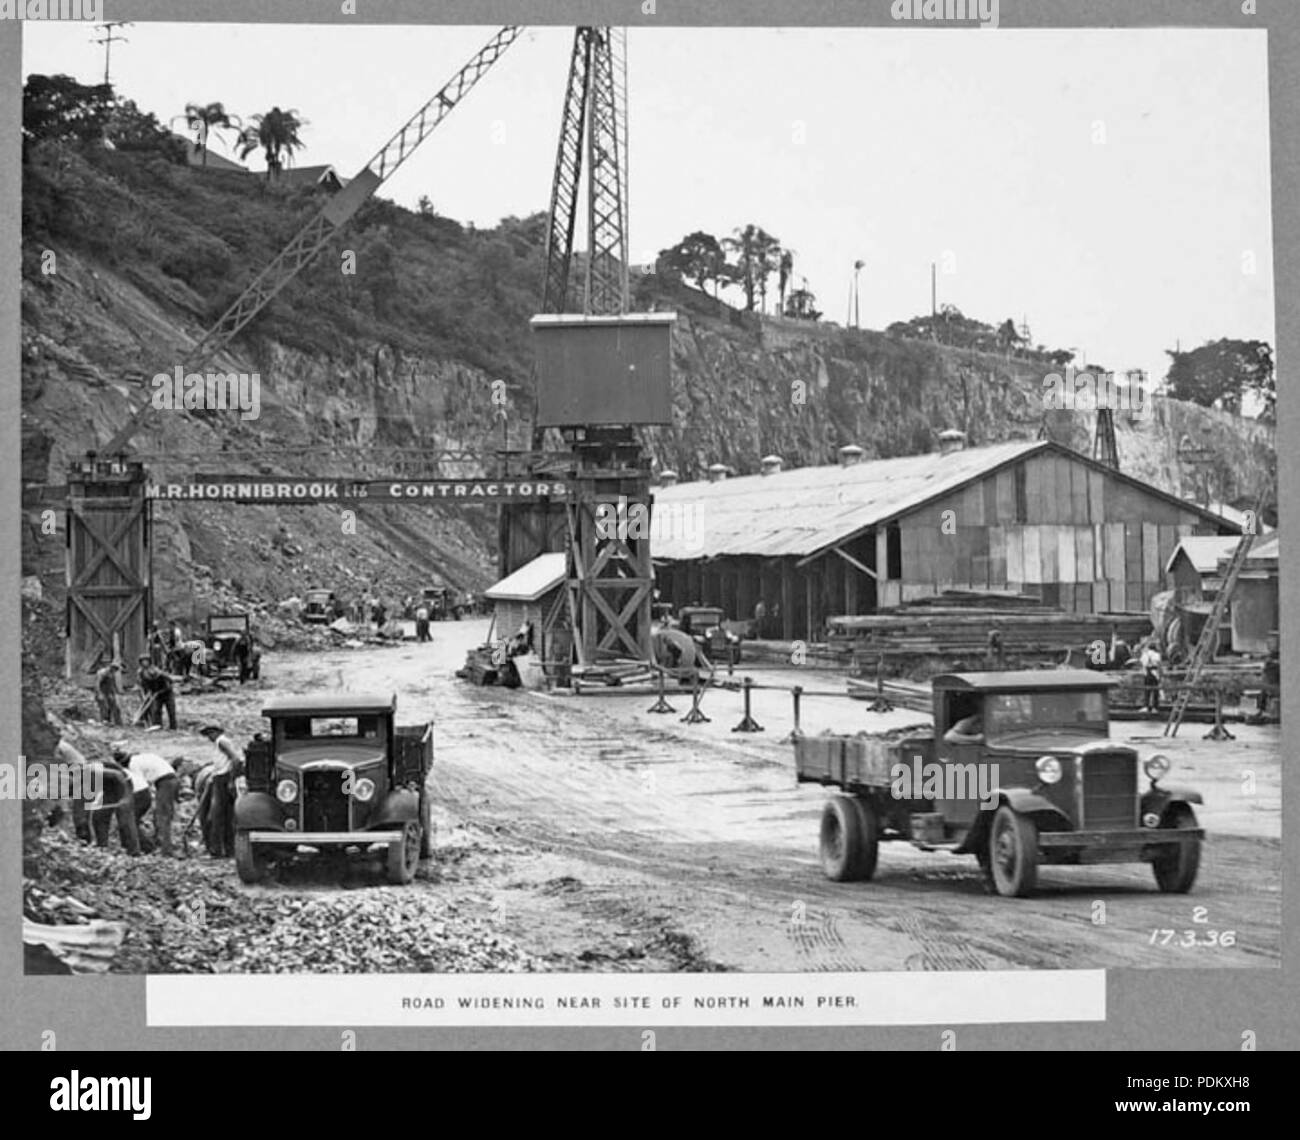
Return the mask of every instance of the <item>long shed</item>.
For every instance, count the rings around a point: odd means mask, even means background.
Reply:
[[[1183,537],[1239,533],[1237,523],[1048,440],[1012,442],[870,461],[847,460],[839,464],[768,473],[661,487],[654,494],[652,549],[660,597],[676,604],[720,604],[733,619],[751,618],[762,600],[766,636],[817,639],[832,614],[866,614],[951,589],[1002,590],[1036,595],[1045,603],[1072,612],[1142,611],[1165,585],[1165,569]]]

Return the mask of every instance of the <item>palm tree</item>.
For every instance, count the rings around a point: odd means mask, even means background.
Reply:
[[[202,105],[195,103],[187,103],[183,115],[173,117],[172,122],[179,118],[185,119],[187,128],[195,132],[194,152],[202,154],[202,165],[206,166],[208,140],[212,129],[226,130],[238,130],[241,124],[239,117],[227,112],[220,101]]]
[[[793,251],[784,248],[780,255],[778,266],[779,305],[778,310],[782,315],[785,311],[785,304],[786,294],[793,268]]]
[[[760,227],[751,223],[742,228],[737,228],[733,236],[722,240],[723,247],[736,255],[735,269],[737,277],[744,290],[746,299],[746,310],[752,312],[758,298],[765,309],[767,279],[778,267],[779,241]]]
[[[240,157],[244,158],[259,148],[263,150],[267,166],[267,176],[268,182],[278,175],[285,162],[292,160],[293,152],[304,147],[298,132],[307,125],[305,120],[300,119],[296,110],[283,111],[274,106],[268,113],[252,115],[252,123],[243,129],[240,135]]]

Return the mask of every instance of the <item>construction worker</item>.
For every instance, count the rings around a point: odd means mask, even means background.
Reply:
[[[430,618],[428,605],[422,600],[415,610],[415,627],[417,643],[430,641]]]
[[[1139,657],[1139,663],[1143,671],[1144,681],[1144,695],[1143,710],[1158,714],[1160,695],[1160,674],[1162,659],[1153,637],[1147,641]]]
[[[169,857],[173,854],[172,837],[172,823],[180,782],[174,768],[165,758],[153,753],[131,753],[123,745],[114,747],[114,760],[125,767],[132,781],[134,791],[137,824],[152,806],[154,813],[154,826],[155,842],[160,856]]]
[[[149,723],[162,726],[164,709],[166,712],[170,730],[176,730],[177,720],[174,686],[170,675],[152,664],[149,655],[143,653],[139,658],[138,682],[148,715]]]
[[[159,625],[155,623],[150,629],[148,642],[149,646],[149,654],[152,664],[160,668],[165,668],[167,664],[167,649],[166,640]]]
[[[219,725],[212,724],[202,727],[201,732],[217,749],[217,757],[212,766],[207,788],[206,823],[204,834],[209,854],[216,858],[233,857],[235,831],[234,826],[233,803],[237,793],[243,790],[245,758],[243,751],[224,731]]]
[[[61,741],[57,754],[67,762],[83,761],[89,769],[95,769],[100,782],[100,792],[89,802],[73,800],[74,826],[79,839],[87,843],[93,842],[101,848],[107,848],[112,821],[117,819],[119,843],[129,855],[139,855],[141,850],[132,781],[128,772],[115,761],[88,761],[75,749]]]
[[[123,721],[120,699],[121,698],[120,675],[123,669],[119,661],[113,661],[96,672],[96,698],[101,722],[105,724],[121,725]]]
[[[233,652],[238,668],[240,685],[244,684],[246,680],[258,678],[260,674],[260,651],[251,635],[247,632],[242,632],[236,641]]]
[[[119,841],[129,854],[139,854],[139,844],[128,774],[117,763],[89,760],[65,738],[61,738],[55,750],[56,761],[82,770],[83,794],[91,788],[98,788],[93,798],[86,795],[72,797],[72,813],[75,835],[84,843],[96,842],[101,847],[107,846],[109,832],[114,816],[118,821]]]
[[[1000,671],[1005,667],[1005,657],[1001,631],[992,628],[987,635],[986,663],[989,670]]]

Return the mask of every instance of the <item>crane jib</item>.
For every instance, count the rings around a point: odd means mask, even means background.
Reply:
[[[386,504],[402,503],[428,505],[438,503],[457,505],[532,502],[566,498],[567,488],[563,481],[522,478],[508,479],[397,479],[354,481],[305,476],[232,476],[195,477],[179,482],[151,483],[146,486],[146,498],[162,502],[201,502],[270,505],[328,503],[344,503],[351,506],[367,502]]]

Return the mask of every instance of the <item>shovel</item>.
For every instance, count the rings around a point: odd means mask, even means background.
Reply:
[[[131,726],[138,726],[145,713],[151,709],[158,694],[155,692],[150,694],[148,698],[142,702],[141,706],[132,719]]]

